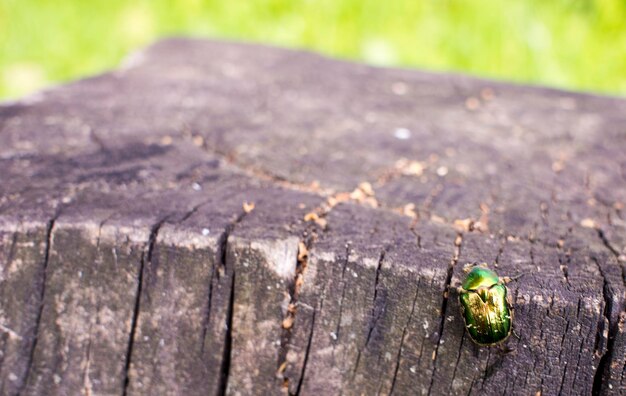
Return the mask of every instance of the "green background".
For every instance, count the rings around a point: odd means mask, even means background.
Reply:
[[[253,41],[314,50],[334,56],[377,64],[461,72],[513,81],[618,94],[626,94],[626,0],[433,0],[429,1],[357,0],[278,0],[168,1],[162,0],[131,2],[115,0],[52,1],[34,0],[0,0],[0,98],[13,98],[51,84],[93,74],[114,67],[130,52],[163,36],[188,35]]]

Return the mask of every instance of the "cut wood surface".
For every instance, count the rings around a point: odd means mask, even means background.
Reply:
[[[379,68],[329,59],[313,54],[254,45],[170,38],[134,56],[119,70],[55,88],[0,107],[0,395],[50,395],[343,394],[474,394],[565,395],[626,393],[626,322],[625,299],[626,251],[626,100],[493,82],[457,75]],[[476,346],[465,332],[455,287],[462,280],[466,263],[486,262],[502,276],[524,275],[508,285],[515,311],[514,332],[503,349]]]

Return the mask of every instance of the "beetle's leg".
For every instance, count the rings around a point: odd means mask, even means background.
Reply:
[[[516,333],[514,329],[511,329],[512,334],[519,340],[521,340],[521,337]]]
[[[499,351],[504,355],[511,353],[516,351],[516,349],[510,347],[504,343],[500,343],[502,344],[498,344]]]
[[[527,274],[526,273],[522,273],[512,277],[508,277],[506,276],[501,278],[501,281],[505,284],[507,284],[513,281],[516,281],[523,276]]]

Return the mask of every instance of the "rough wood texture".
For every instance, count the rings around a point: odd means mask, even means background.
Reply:
[[[504,84],[453,75],[376,68],[327,59],[316,55],[251,45],[177,39],[164,41],[133,57],[123,69],[0,105],[0,394],[355,394],[626,394],[626,325],[625,296],[626,100]],[[488,262],[502,275],[525,275],[510,285],[515,309],[515,336],[508,340],[511,353],[475,346],[464,332],[454,285],[461,280],[465,263]]]

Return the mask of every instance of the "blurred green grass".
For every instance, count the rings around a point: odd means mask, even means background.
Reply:
[[[0,0],[0,98],[13,98],[48,85],[100,72],[116,66],[125,55],[163,36],[186,35],[247,40],[290,47],[310,49],[334,56],[377,64],[463,72],[487,77],[573,89],[622,94],[626,93],[626,0],[464,0],[397,0],[246,0],[242,1],[160,0],[147,1],[97,0],[88,1]]]

